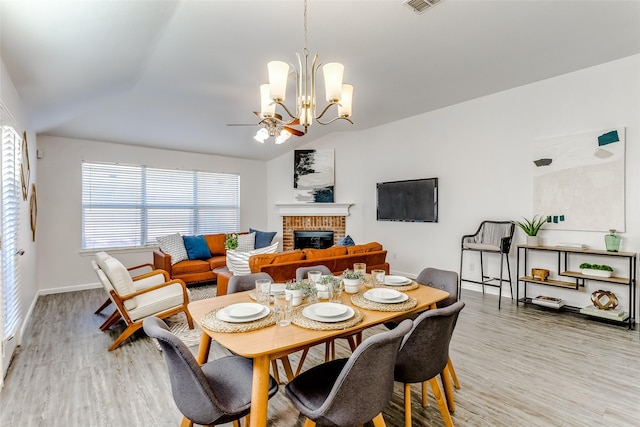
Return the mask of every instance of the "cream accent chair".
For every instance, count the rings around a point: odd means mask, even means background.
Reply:
[[[144,281],[137,283],[135,282],[154,274],[155,266],[149,263],[138,265],[126,268],[134,281],[134,285],[137,290],[143,289]],[[97,263],[101,268],[105,260],[111,257],[108,253],[101,251],[95,254],[95,259]],[[105,301],[93,314],[99,314],[112,303],[111,299],[108,296]],[[149,270],[147,271],[143,273],[143,270]]]
[[[154,316],[162,319],[181,312],[185,312],[190,330],[194,328],[193,321],[187,309],[189,298],[185,283],[181,279],[170,280],[168,273],[163,270],[156,270],[147,277],[138,281],[138,285],[145,288],[137,290],[127,269],[116,258],[110,257],[102,260],[100,267],[96,261],[92,261],[92,265],[102,284],[117,309],[101,327],[104,331],[121,317],[127,325],[125,329],[109,348],[109,352],[116,348],[136,331],[142,327],[143,320],[147,317]]]

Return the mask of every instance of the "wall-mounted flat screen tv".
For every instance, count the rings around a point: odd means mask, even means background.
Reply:
[[[438,222],[438,178],[429,178],[427,179],[419,179],[398,181],[377,183],[377,221],[383,221],[426,222]]]

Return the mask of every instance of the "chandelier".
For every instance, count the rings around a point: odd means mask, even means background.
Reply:
[[[307,46],[307,0],[304,0],[304,40],[303,61],[300,54],[296,54],[298,61],[298,68],[285,62],[279,61],[268,62],[269,83],[260,86],[261,111],[260,110],[261,124],[265,124],[265,128],[260,129],[255,139],[262,142],[267,138],[263,135],[274,136],[277,144],[285,141],[292,134],[282,126],[300,125],[305,128],[301,134],[306,134],[308,127],[315,121],[323,126],[342,118],[353,124],[350,118],[351,114],[353,86],[342,83],[344,67],[341,63],[327,63],[322,68],[324,78],[327,104],[318,114],[316,108],[316,74],[321,65],[317,61],[319,55],[315,55],[309,68],[309,52]],[[287,86],[287,80],[290,73],[295,73],[296,87],[295,108],[289,108],[284,104]],[[323,120],[324,115],[334,104],[337,108],[337,116],[328,120]],[[274,111],[279,104],[289,118],[283,120],[282,116]]]

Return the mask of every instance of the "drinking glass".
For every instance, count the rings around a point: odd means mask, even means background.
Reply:
[[[315,285],[318,283],[322,275],[322,272],[313,270],[315,271],[309,271],[307,274],[308,277],[312,284]]]
[[[361,280],[362,278],[363,280],[366,274],[366,263],[354,263],[353,265],[353,269],[355,273],[360,273]]]
[[[329,301],[336,303],[341,303],[342,291],[342,278],[335,277],[332,284],[327,285],[329,292]]]
[[[371,272],[373,284],[374,287],[378,287],[384,285],[385,283],[385,270],[372,270]]]
[[[270,303],[270,296],[271,280],[267,279],[260,279],[255,281],[256,285],[256,299],[257,303],[264,305],[268,307]]]
[[[292,295],[289,293],[282,293],[274,295],[274,309],[276,317],[276,324],[279,326],[287,326],[291,324],[292,316]]]

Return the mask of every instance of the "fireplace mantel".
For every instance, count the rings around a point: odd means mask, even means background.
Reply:
[[[354,203],[275,203],[280,216],[349,216],[349,209]]]

